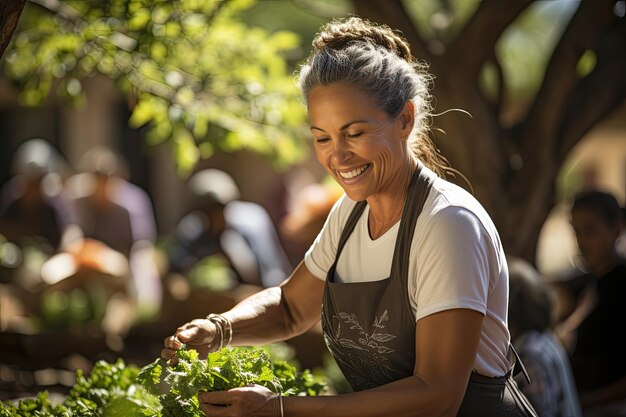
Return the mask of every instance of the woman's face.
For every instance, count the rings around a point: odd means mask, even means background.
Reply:
[[[310,91],[308,99],[308,109],[316,156],[327,171],[342,187],[348,196],[355,201],[360,201],[377,194],[383,193],[395,184],[403,172],[404,165],[411,162],[410,153],[406,144],[402,139],[408,136],[413,127],[413,104],[408,102],[400,116],[392,117],[381,108],[373,97],[361,89],[348,84],[332,84],[316,87]]]
[[[615,242],[619,235],[619,228],[613,227],[595,211],[587,208],[578,208],[572,211],[572,224],[576,237],[580,252],[585,262],[586,267],[591,271],[595,271],[600,270],[613,262],[615,251]]]

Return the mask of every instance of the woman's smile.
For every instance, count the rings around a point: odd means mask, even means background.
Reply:
[[[347,184],[351,184],[361,180],[361,176],[371,167],[371,164],[365,164],[355,168],[343,169],[336,169],[338,176]]]

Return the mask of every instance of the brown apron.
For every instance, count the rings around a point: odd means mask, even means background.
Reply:
[[[376,387],[413,375],[415,363],[415,316],[410,304],[408,289],[408,270],[411,244],[417,220],[431,188],[433,179],[427,175],[419,162],[410,184],[394,249],[390,277],[379,281],[343,283],[335,281],[335,271],[340,254],[366,206],[366,201],[358,202],[347,221],[339,241],[335,260],[328,272],[324,291],[322,311],[322,326],[326,344],[353,390],[358,391]],[[473,373],[458,416],[537,416],[534,412],[512,378],[511,371],[501,378],[489,378]]]

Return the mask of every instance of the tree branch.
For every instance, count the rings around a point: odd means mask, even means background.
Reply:
[[[572,18],[551,58],[546,71],[542,85],[524,122],[523,134],[518,139],[524,159],[540,159],[538,166],[544,161],[553,159],[554,145],[559,132],[560,122],[567,106],[567,101],[578,82],[576,71],[577,62],[585,51],[597,44],[598,40],[610,25],[617,19],[613,12],[613,0],[583,0]]]
[[[411,20],[408,13],[401,0],[372,1],[370,0],[353,0],[357,15],[370,19],[375,22],[388,25],[394,29],[399,29],[410,44],[413,55],[419,59],[431,62],[432,56],[429,51],[426,43],[417,30],[415,25]]]
[[[496,43],[501,35],[532,1],[528,0],[517,0],[501,1],[496,0],[492,1],[481,1],[473,16],[448,46],[446,53],[448,60],[456,62],[462,61],[464,70],[469,72],[468,79],[475,79],[487,58],[493,53]]]
[[[567,101],[567,106],[561,127],[561,134],[557,143],[555,153],[563,159],[584,134],[585,134],[626,98],[626,47],[626,21],[623,17],[616,23],[602,40],[597,49],[597,61],[596,66],[592,72],[580,81]]]
[[[0,58],[1,58],[9,43],[19,20],[21,14],[27,0],[14,0],[12,1],[3,2],[0,6]]]

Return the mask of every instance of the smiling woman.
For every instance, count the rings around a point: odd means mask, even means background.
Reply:
[[[508,277],[506,261],[496,228],[484,209],[469,193],[442,178],[447,168],[429,140],[431,78],[412,56],[406,41],[391,29],[355,17],[326,24],[314,41],[314,51],[300,71],[298,84],[306,100],[317,159],[346,192],[333,207],[324,227],[298,267],[281,287],[268,289],[245,300],[216,320],[199,319],[185,324],[166,340],[162,356],[169,360],[184,343],[204,354],[223,346],[226,332],[234,345],[256,344],[289,338],[304,332],[321,320],[325,342],[355,392],[346,396],[307,398],[281,397],[261,388],[238,389],[199,397],[206,415],[293,416],[537,416],[512,379],[513,369],[507,325]]]
[[[309,95],[308,102],[309,115],[314,139],[314,146],[318,160],[343,188],[351,200],[358,201],[368,199],[370,206],[375,207],[370,213],[381,214],[378,218],[371,216],[370,221],[370,230],[374,239],[380,236],[399,220],[402,210],[404,193],[416,165],[404,140],[409,134],[413,125],[413,106],[410,101],[405,105],[401,114],[395,117],[391,116],[379,107],[364,90],[345,83],[338,83],[315,88]]]

